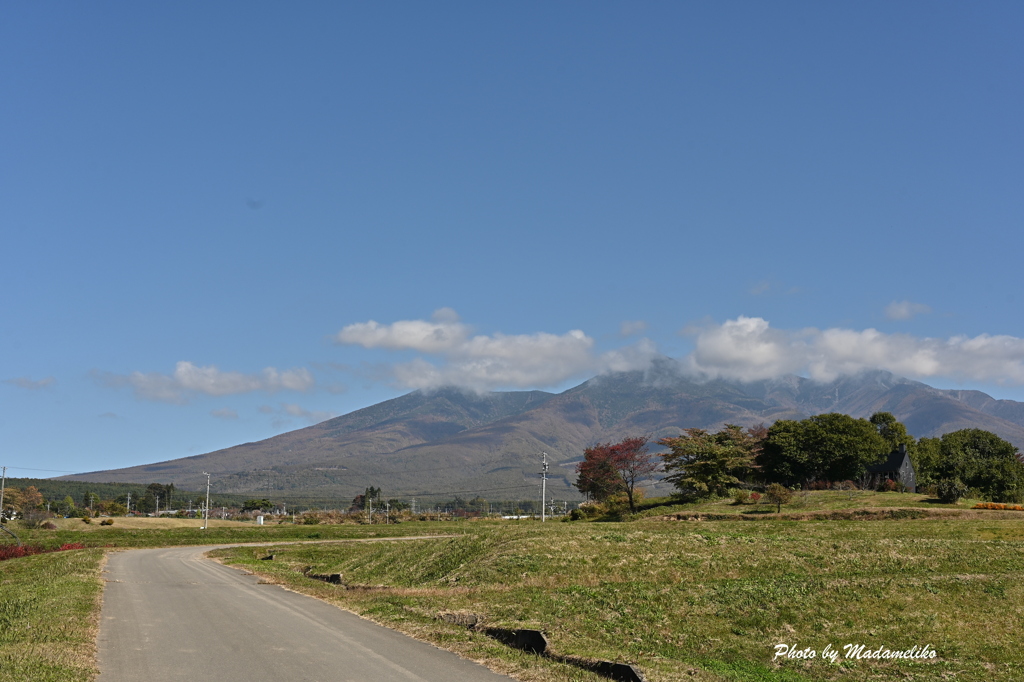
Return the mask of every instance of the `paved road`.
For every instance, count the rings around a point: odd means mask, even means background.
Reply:
[[[491,682],[512,680],[451,653],[374,624],[331,605],[275,586],[259,584],[256,577],[202,558],[210,546],[114,552],[109,555],[98,645],[100,682],[160,682],[208,680],[219,682],[378,682],[382,681]]]

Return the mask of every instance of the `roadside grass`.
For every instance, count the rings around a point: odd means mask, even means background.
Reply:
[[[93,680],[98,672],[95,666],[95,643],[101,594],[100,569],[104,554],[99,548],[36,555],[0,562],[0,682],[76,682]]]
[[[652,682],[674,680],[796,681],[801,680],[1024,680],[1024,663],[1019,626],[1024,616],[1024,524],[1011,518],[968,518],[837,522],[767,519],[756,521],[593,523],[474,523],[462,525],[465,536],[408,543],[362,543],[217,550],[215,556],[296,590],[308,593],[527,680],[600,679],[508,648],[483,635],[438,619],[438,614],[456,612],[480,614],[489,626],[544,629],[556,653],[639,664]],[[929,644],[939,657],[932,660],[772,660],[778,643],[821,652],[828,643],[840,651],[848,643],[899,650]],[[343,573],[348,590],[302,576],[308,566],[315,573]],[[275,561],[258,560],[271,552]]]

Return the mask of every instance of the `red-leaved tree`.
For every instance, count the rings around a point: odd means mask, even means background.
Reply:
[[[626,493],[631,512],[635,512],[635,490],[638,483],[657,470],[657,464],[652,455],[648,453],[649,436],[629,437],[616,444],[604,443],[585,449],[584,460],[576,466],[578,477],[576,486],[581,492],[595,500],[603,501],[618,493]]]
[[[597,501],[604,501],[613,495],[624,491],[625,487],[624,481],[612,462],[612,445],[607,443],[597,445],[587,448],[584,452],[584,460],[577,464],[576,469],[578,476],[575,485],[586,497]]]
[[[654,458],[648,451],[648,444],[651,436],[644,436],[630,437],[612,446],[612,464],[622,479],[630,508],[631,513],[636,511],[634,493],[637,483],[649,477],[658,468]]]

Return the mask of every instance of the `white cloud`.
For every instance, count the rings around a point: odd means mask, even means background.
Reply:
[[[914,378],[945,377],[958,380],[991,382],[1013,385],[1024,384],[1024,339],[983,334],[972,338],[960,336],[947,339],[921,338],[903,334],[885,334],[874,329],[858,330],[835,328],[822,330],[811,328],[796,331],[772,329],[766,319],[741,316],[720,325],[709,325],[695,332],[695,349],[682,363],[693,372],[708,377],[719,377],[749,381],[772,378],[788,374],[804,374],[815,380],[825,381],[871,369],[884,369],[900,375]]]
[[[623,321],[620,326],[620,335],[624,337],[641,334],[647,330],[648,326],[646,322],[641,320],[636,321]]]
[[[527,388],[552,386],[578,375],[616,369],[644,369],[654,352],[653,345],[645,339],[632,347],[600,355],[594,353],[594,340],[578,329],[559,335],[542,332],[518,335],[499,334],[469,336],[469,327],[460,323],[453,310],[443,309],[435,314],[431,322],[415,320],[383,325],[374,322],[349,325],[336,336],[339,342],[374,348],[413,350],[438,357],[435,363],[421,357],[392,367],[393,378],[408,388],[427,389],[450,385],[481,391],[502,387]]]
[[[259,411],[264,414],[281,415],[300,418],[311,424],[318,423],[337,416],[337,413],[326,411],[312,411],[304,408],[297,404],[281,403],[281,407],[277,408],[267,405],[259,406]],[[286,419],[277,419],[272,424],[276,426],[281,426],[291,423]]]
[[[448,351],[464,343],[470,332],[470,328],[459,322],[458,315],[451,308],[442,308],[434,312],[431,321],[417,320],[398,321],[389,325],[383,325],[373,320],[346,326],[334,337],[337,343],[349,345],[360,345],[366,348],[383,348],[391,350],[413,350],[429,353],[436,353]]]
[[[239,418],[238,414],[235,410],[228,408],[223,408],[210,411],[210,415],[216,418],[227,420],[235,420]]]
[[[4,380],[3,383],[7,383],[26,390],[38,390],[53,387],[56,383],[56,379],[51,375],[39,380],[33,380],[27,377],[20,377]]]
[[[274,392],[282,390],[304,391],[312,388],[315,382],[309,371],[303,368],[280,370],[270,367],[257,374],[246,374],[238,372],[223,372],[214,366],[200,367],[186,361],[180,361],[172,374],[134,372],[127,375],[107,373],[93,373],[103,385],[114,387],[131,387],[138,398],[165,402],[183,403],[193,394],[219,396],[259,391]]]
[[[298,417],[304,419],[311,424],[318,423],[337,416],[335,412],[325,411],[308,410],[296,404],[283,404],[282,407],[285,413],[291,416]]]
[[[927,314],[931,312],[931,307],[927,305],[904,300],[905,301],[894,301],[885,308],[885,314],[888,320],[906,320],[920,314]]]

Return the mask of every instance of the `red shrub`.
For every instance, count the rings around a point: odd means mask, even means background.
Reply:
[[[25,545],[21,546],[10,544],[0,545],[0,561],[28,556],[38,554],[59,551],[63,551],[86,548],[80,543],[66,543],[57,548],[48,548],[38,545]]]

